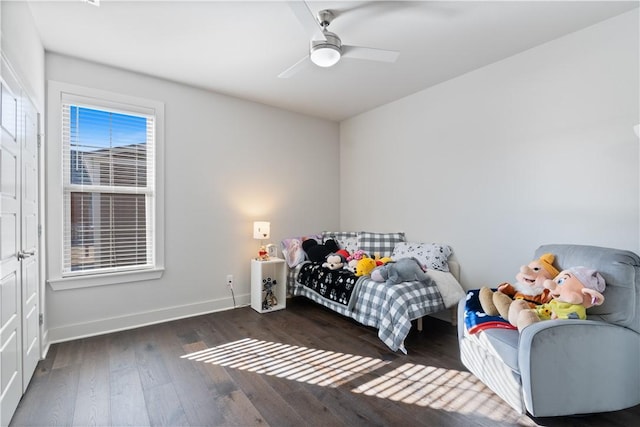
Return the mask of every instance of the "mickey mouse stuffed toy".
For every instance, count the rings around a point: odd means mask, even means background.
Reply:
[[[339,251],[339,247],[335,240],[331,239],[326,240],[324,244],[320,244],[314,239],[308,239],[302,242],[302,247],[306,254],[308,259],[312,262],[317,263],[323,263],[326,259],[329,254]]]
[[[343,268],[345,264],[344,262],[344,258],[340,255],[335,253],[331,253],[326,257],[326,261],[322,264],[322,266],[331,270],[338,270]]]

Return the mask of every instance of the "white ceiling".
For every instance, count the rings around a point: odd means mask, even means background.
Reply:
[[[286,2],[258,1],[101,1],[100,8],[76,0],[29,2],[32,13],[46,50],[64,54],[208,89],[213,91],[331,120],[342,120],[619,14],[638,6],[638,1],[468,1],[308,1],[311,10],[331,9],[337,16],[329,28],[347,44],[401,51],[397,62],[391,64],[343,58],[335,67],[324,69],[311,64],[289,79],[278,79],[277,75],[308,53],[308,35]]]

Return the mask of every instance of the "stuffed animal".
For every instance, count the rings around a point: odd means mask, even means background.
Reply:
[[[407,281],[424,281],[428,279],[428,277],[421,267],[417,259],[413,258],[402,258],[397,261],[389,262],[381,266],[375,268],[371,273],[372,280],[379,282],[384,282],[388,285],[396,284]]]
[[[257,259],[261,261],[265,261],[269,260],[268,251],[267,251],[265,246],[260,246],[258,253],[258,257]]]
[[[603,293],[606,284],[602,276],[595,270],[583,267],[575,267],[563,271],[553,280],[547,280],[544,284],[545,288],[549,289],[553,298],[549,303],[540,305],[532,310],[524,300],[513,300],[509,310],[508,317],[511,324],[518,327],[519,331],[532,324],[542,320],[559,319],[586,319],[586,309],[593,306],[601,305],[604,301]]]
[[[479,294],[480,303],[484,312],[490,316],[501,316],[507,320],[510,306],[513,300],[520,299],[529,303],[530,308],[534,308],[537,305],[547,303],[551,300],[550,290],[544,287],[544,282],[554,278],[560,273],[553,265],[555,258],[554,254],[546,253],[541,256],[536,260],[531,261],[528,265],[521,266],[519,272],[516,276],[516,282],[512,285],[506,282],[498,286],[497,291],[493,292],[490,288],[486,287],[481,288]]]
[[[344,249],[341,249],[336,252],[336,253],[342,257],[343,257],[343,262],[345,262],[346,264],[347,259],[350,255],[348,251]]]
[[[314,239],[308,239],[302,242],[302,247],[306,254],[309,260],[315,263],[323,263],[326,259],[329,254],[337,252],[339,248],[335,240],[329,238],[324,244],[320,244]]]
[[[356,274],[356,269],[358,262],[358,260],[353,259],[349,261],[348,262],[345,267],[345,269],[346,269],[352,273]]]
[[[353,253],[346,257],[347,264],[345,267],[347,270],[355,274],[356,272],[356,268],[359,260],[366,256],[366,255],[363,250],[357,250]]]
[[[326,262],[323,263],[322,266],[331,270],[338,270],[343,268],[345,264],[344,263],[344,259],[341,255],[334,253],[330,253],[326,258]]]
[[[359,250],[354,251],[354,253],[348,256],[346,260],[349,262],[353,260],[357,261],[361,259],[366,256],[365,252],[363,250],[357,249]]]
[[[389,257],[380,257],[380,255],[376,253],[374,256],[374,259],[376,263],[376,266],[381,266],[393,260]]]
[[[369,275],[376,266],[374,259],[368,257],[364,257],[357,262],[355,273],[356,276],[360,276]]]

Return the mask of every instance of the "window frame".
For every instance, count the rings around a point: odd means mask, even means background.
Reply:
[[[47,281],[54,290],[60,290],[159,279],[164,271],[164,103],[157,101],[54,81],[48,81],[48,90],[47,109],[48,113],[46,161],[47,171],[46,191],[47,237]],[[154,116],[155,136],[154,195],[151,208],[154,212],[152,227],[154,235],[152,244],[153,252],[153,265],[146,267],[137,267],[108,272],[100,271],[64,272],[64,192],[63,145],[62,134],[63,127],[62,104],[89,105],[99,108]]]

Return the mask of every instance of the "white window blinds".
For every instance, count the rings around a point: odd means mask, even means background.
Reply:
[[[154,196],[155,192],[154,171],[154,116],[99,106],[62,102],[63,184],[64,233],[63,238],[63,276],[104,273],[126,270],[149,268],[154,265]]]

